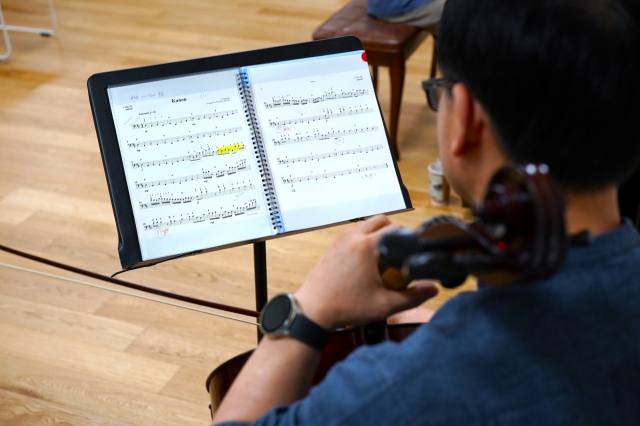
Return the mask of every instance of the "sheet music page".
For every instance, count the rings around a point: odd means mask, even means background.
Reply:
[[[253,151],[251,136],[238,86],[239,80],[238,70],[224,70],[215,72],[109,88],[108,92],[115,124],[143,260],[154,259],[272,235],[272,230],[268,217],[262,183]]]
[[[406,208],[392,159],[364,51],[250,67],[246,67],[252,87],[257,113],[286,231],[290,231],[323,225]]]

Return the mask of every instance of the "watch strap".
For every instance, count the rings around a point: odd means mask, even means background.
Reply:
[[[298,312],[289,329],[289,335],[307,344],[317,350],[322,351],[326,344],[331,334],[331,333],[303,315]]]

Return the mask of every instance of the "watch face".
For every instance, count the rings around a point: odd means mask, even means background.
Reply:
[[[263,312],[261,320],[261,325],[265,333],[273,333],[283,326],[290,316],[292,307],[291,301],[288,295],[278,295],[270,301]]]

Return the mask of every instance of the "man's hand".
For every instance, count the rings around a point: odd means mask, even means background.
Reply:
[[[429,322],[435,313],[435,311],[429,308],[422,306],[418,306],[418,307],[397,313],[387,318],[387,324],[423,323]]]
[[[375,249],[382,234],[398,229],[398,225],[392,225],[385,216],[374,216],[353,229],[341,235],[332,245],[322,260],[312,271],[295,295],[303,313],[308,317],[326,329],[331,330],[343,325],[357,325],[385,319],[392,314],[415,307],[437,294],[437,288],[431,283],[423,282],[401,291],[393,291],[386,288],[380,277]]]

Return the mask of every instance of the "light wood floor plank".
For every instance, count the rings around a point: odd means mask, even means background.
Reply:
[[[127,348],[127,352],[173,363],[177,363],[183,366],[198,366],[210,369],[221,364],[230,358],[254,347],[243,343],[238,339],[234,345],[220,343],[224,341],[214,329],[209,335],[209,339],[202,339],[201,335],[193,336],[186,336],[182,333],[178,334],[169,332],[165,329],[148,328],[138,336],[132,344]],[[238,329],[238,334],[244,336],[245,330]],[[225,327],[224,332],[229,333],[229,328]],[[251,330],[250,325],[244,328]]]
[[[126,350],[144,330],[144,327],[124,322],[89,314],[73,312],[67,309],[55,307],[42,303],[37,303],[2,295],[0,299],[0,323],[10,324],[15,326],[46,333],[50,335],[63,337],[84,342],[89,344],[106,347],[122,351]]]
[[[137,356],[109,348],[99,347],[86,343],[80,340],[51,335],[43,331],[33,331],[29,329],[3,323],[0,326],[0,333],[3,343],[0,347],[0,353],[15,357],[19,356],[26,359],[49,365],[50,367],[68,369],[81,374],[119,383],[123,386],[131,386],[151,392],[159,392],[171,379],[178,369],[177,365]]]
[[[127,296],[117,296],[103,304],[96,314],[102,316],[141,325],[146,325],[147,328],[160,330],[168,335],[172,335],[182,342],[180,349],[175,348],[170,351],[177,357],[170,362],[176,364],[183,364],[182,359],[179,354],[182,350],[185,354],[193,351],[193,341],[200,341],[203,348],[211,347],[208,342],[213,341],[215,345],[220,345],[232,355],[256,346],[256,326],[174,307],[167,306],[153,302],[134,298]],[[198,327],[184,327],[190,322],[196,323]],[[240,317],[240,318],[256,322],[253,318]],[[160,351],[154,349],[149,352],[156,354]],[[238,316],[233,314],[227,314],[233,316]],[[165,356],[170,354],[165,352]]]
[[[29,273],[6,268],[0,266],[0,294],[62,308],[73,312],[94,313],[107,301],[114,297],[113,294],[97,289],[85,287],[80,285]],[[34,269],[43,272],[65,277],[78,277],[72,274],[26,260],[0,251],[0,262],[25,268]]]
[[[111,425],[136,424],[171,425],[184,424],[203,425],[202,417],[206,416],[206,409],[195,403],[178,398],[147,392],[141,392],[137,395],[131,395],[123,386],[64,369],[58,369],[55,374],[51,374],[51,369],[45,364],[14,357],[3,356],[0,366],[0,392],[11,392],[21,399],[25,396],[30,400],[21,400],[19,404],[43,406],[43,414],[52,414],[58,411],[65,410],[86,420],[90,424],[107,424]],[[8,402],[1,393],[2,397],[0,406],[7,410]],[[45,423],[44,419],[38,419],[32,423]],[[76,419],[66,424],[78,424]],[[185,412],[193,412],[192,416],[184,415]]]
[[[70,408],[60,404],[50,403],[33,397],[28,394],[20,394],[0,389],[0,418],[5,424],[13,426],[25,426],[49,424],[55,424],[85,426],[123,426],[135,424],[127,422],[120,422],[92,415],[81,410]]]
[[[173,398],[182,399],[196,404],[200,407],[198,413],[202,412],[203,410],[208,412],[208,407],[210,400],[208,392],[205,388],[206,380],[213,369],[203,366],[190,366],[183,366],[161,392],[161,395],[169,396]]]

